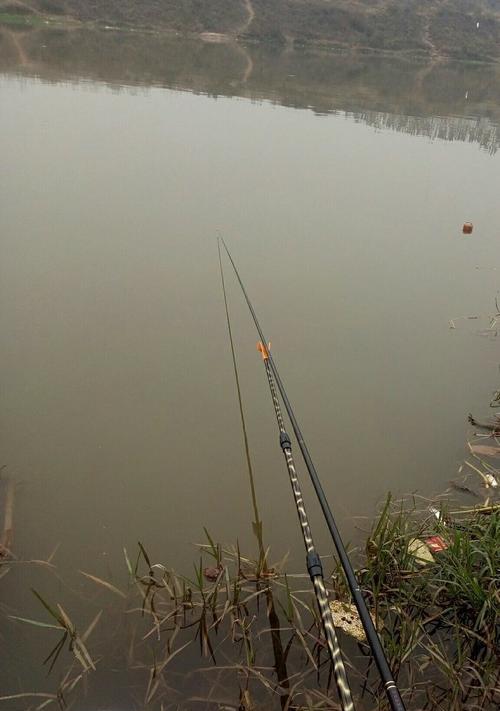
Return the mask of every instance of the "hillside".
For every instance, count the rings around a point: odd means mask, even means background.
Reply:
[[[52,23],[65,22],[89,25],[108,25],[200,34],[211,33],[233,39],[293,45],[319,44],[334,48],[371,49],[470,59],[495,60],[500,59],[500,0],[114,0],[0,0],[0,20],[10,24],[48,21]]]

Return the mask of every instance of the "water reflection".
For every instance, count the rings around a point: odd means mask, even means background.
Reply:
[[[407,116],[382,112],[362,111],[358,112],[344,112],[356,121],[363,122],[379,130],[388,129],[420,136],[428,136],[431,140],[438,139],[449,141],[458,141],[476,143],[491,154],[495,154],[499,147],[499,138],[498,127],[486,118],[479,118],[424,116]]]
[[[186,90],[211,96],[244,97],[256,100],[266,99],[288,107],[307,108],[319,114],[342,113],[380,129],[387,129],[451,141],[474,142],[492,154],[498,150],[500,113],[498,99],[500,87],[500,69],[494,65],[468,64],[435,60],[425,64],[400,58],[336,54],[288,47],[248,46],[208,38],[204,41],[172,35],[153,35],[132,32],[38,29],[16,31],[5,27],[0,30],[0,71],[21,73],[54,82],[87,80],[104,82],[115,88],[142,86],[161,86]]]

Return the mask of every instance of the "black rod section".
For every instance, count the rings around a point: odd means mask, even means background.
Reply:
[[[307,468],[343,569],[373,656],[383,683],[384,689],[392,711],[407,711],[390,669],[382,646],[351,564],[322,486],[299,425],[292,408],[272,355],[269,351],[269,363]],[[220,238],[231,263],[262,343],[267,343],[256,314],[233,259],[223,238]]]

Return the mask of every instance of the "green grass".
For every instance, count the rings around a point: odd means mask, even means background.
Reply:
[[[420,702],[447,708],[468,708],[467,704],[477,704],[480,709],[498,702],[499,671],[496,659],[500,648],[500,632],[496,624],[500,616],[500,602],[498,588],[500,565],[500,510],[487,514],[474,512],[458,523],[443,524],[406,506],[392,507],[389,498],[367,542],[365,563],[360,572],[362,585],[369,593],[376,618],[382,627],[384,643],[393,667],[399,673],[404,685],[411,684]],[[431,535],[440,535],[449,547],[434,555],[433,563],[421,565],[409,551],[410,540],[417,538],[422,540]]]
[[[25,14],[20,14],[4,13],[0,12],[0,24],[10,25],[23,27],[28,26],[38,26],[44,24],[44,20],[38,16]]]

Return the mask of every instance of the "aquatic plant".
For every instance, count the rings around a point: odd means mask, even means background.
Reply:
[[[221,546],[206,531],[206,541],[199,545],[200,557],[187,577],[163,564],[154,562],[142,543],[133,562],[124,551],[130,586],[126,591],[101,578],[84,572],[88,584],[101,590],[100,595],[122,602],[96,614],[81,636],[63,608],[48,602],[37,591],[37,596],[49,622],[11,616],[14,624],[29,624],[61,630],[61,639],[48,653],[47,664],[60,671],[55,690],[30,698],[42,708],[57,703],[61,708],[93,685],[94,667],[126,669],[131,689],[144,708],[191,709],[204,702],[208,708],[224,701],[226,708],[338,709],[320,621],[306,575],[286,574],[284,561],[275,562],[264,575],[258,560],[242,555],[239,546]],[[417,508],[415,501],[393,503],[389,497],[367,540],[365,553],[358,550],[360,579],[386,651],[409,707],[427,709],[494,709],[499,700],[499,618],[498,572],[500,568],[500,510],[493,508],[457,517],[437,517]],[[338,617],[340,641],[350,661],[349,672],[357,709],[386,708],[377,677],[367,660],[367,641],[355,633],[356,613],[352,610],[340,572],[334,567],[331,592]],[[425,541],[432,535],[441,537],[446,546],[425,561],[415,554],[414,539]],[[122,633],[112,649],[106,642],[106,630],[121,625]],[[60,651],[68,641],[72,659],[66,666]],[[94,644],[88,647],[88,637],[99,626],[101,635],[93,635]],[[4,702],[27,697],[14,694],[1,697]]]

